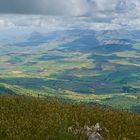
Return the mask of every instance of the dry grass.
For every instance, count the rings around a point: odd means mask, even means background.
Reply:
[[[131,113],[127,111],[120,110],[116,110],[109,108],[102,108],[93,106],[77,105],[68,104],[57,101],[49,101],[46,99],[42,99],[26,97],[11,97],[1,96],[0,99],[0,140],[84,140],[85,136],[83,131],[75,131],[80,130],[86,125],[92,126],[98,122],[104,127],[108,129],[110,133],[106,133],[103,129],[100,134],[107,140],[140,140],[140,115]],[[68,130],[72,125],[74,129],[74,132],[68,132]]]

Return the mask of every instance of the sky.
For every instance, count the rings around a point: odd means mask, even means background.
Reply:
[[[124,28],[129,29],[140,29],[140,0],[0,0],[0,29],[19,28],[46,28],[50,29],[63,28],[86,28],[96,30],[120,29]]]

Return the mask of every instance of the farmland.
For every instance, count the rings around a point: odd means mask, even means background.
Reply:
[[[109,32],[96,32],[89,30],[82,30],[57,31],[50,33],[43,33],[37,32],[27,33],[28,37],[23,35],[22,40],[12,40],[8,38],[0,43],[0,94],[5,95],[25,95],[37,97],[50,97],[66,99],[78,103],[96,103],[105,106],[110,106],[118,108],[123,108],[139,112],[140,100],[140,57],[139,40],[132,37],[130,38],[131,34],[135,34],[134,32],[121,36],[121,35],[121,31],[117,31],[120,35],[117,39],[115,35],[116,33],[111,32],[112,36],[108,36]]]

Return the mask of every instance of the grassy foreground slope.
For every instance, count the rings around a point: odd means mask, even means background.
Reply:
[[[50,101],[46,99],[42,99],[29,97],[24,97],[18,96],[20,97],[8,96],[0,96],[0,140],[84,140],[84,133],[80,132],[81,133],[76,133],[76,129],[81,127],[82,128],[86,125],[92,125],[98,122],[104,127],[108,129],[110,133],[104,132],[102,129],[101,133],[105,140],[140,140],[140,115],[121,110],[115,110],[111,108],[102,108],[93,106],[77,105],[68,104],[62,103],[58,101]],[[71,126],[74,126],[74,131],[70,133],[67,129]]]

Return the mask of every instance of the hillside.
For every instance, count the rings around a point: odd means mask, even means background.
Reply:
[[[109,130],[108,134],[102,129],[101,133],[105,140],[138,140],[140,137],[140,115],[132,113],[122,110],[117,110],[110,108],[102,108],[93,106],[83,105],[74,105],[57,101],[36,98],[30,97],[16,96],[0,96],[0,140],[58,140],[84,140],[84,134],[82,131],[77,134],[76,129],[85,127],[83,126],[86,125],[90,126],[99,122],[101,126]],[[68,129],[70,126],[74,126],[74,131],[68,133]]]

